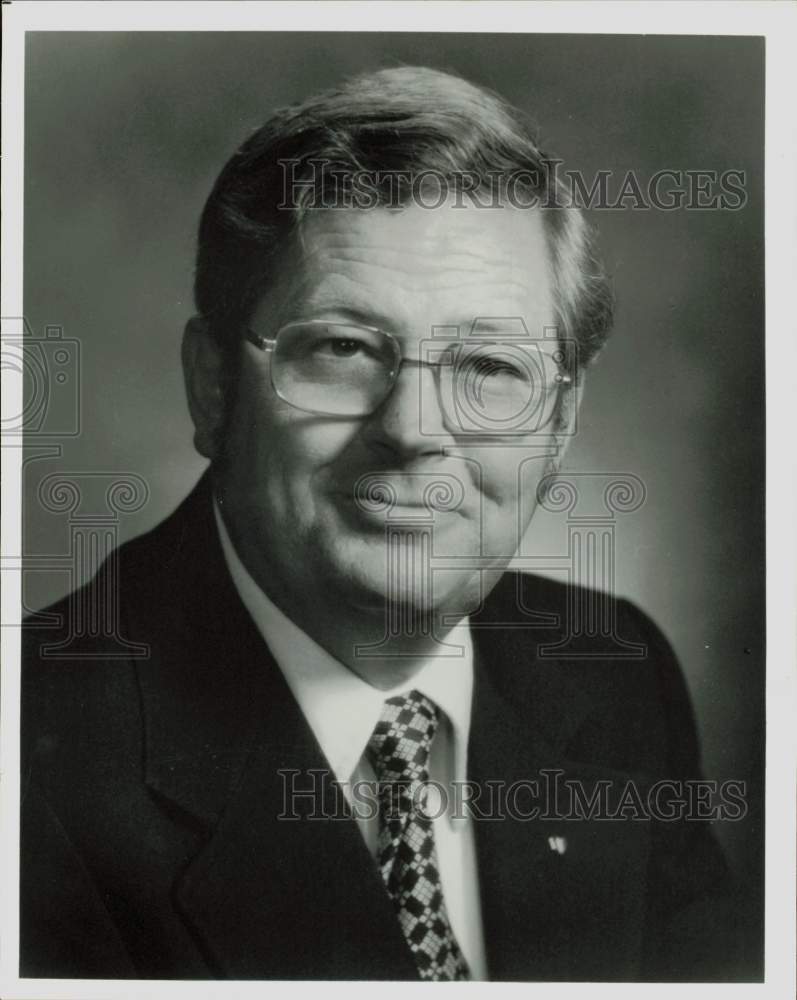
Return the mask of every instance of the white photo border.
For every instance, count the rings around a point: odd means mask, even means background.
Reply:
[[[22,280],[24,49],[25,31],[303,31],[384,31],[765,36],[766,42],[766,267],[767,566],[766,979],[763,984],[479,984],[481,989],[519,996],[545,989],[545,997],[669,997],[675,988],[684,997],[792,998],[795,994],[795,666],[797,662],[797,550],[793,400],[797,397],[797,320],[792,298],[797,270],[797,125],[792,98],[797,91],[794,50],[797,33],[797,5],[773,2],[340,3],[334,2],[116,3],[15,1],[3,6],[2,152],[2,315],[23,316]],[[142,996],[141,981],[18,979],[19,628],[21,597],[20,573],[3,573],[2,602],[2,810],[0,934],[0,995],[9,1000],[57,998],[130,998]],[[2,553],[20,553],[21,448],[2,447]],[[146,980],[146,995],[169,998],[252,997],[262,995],[263,983],[167,982]],[[21,412],[22,385],[19,373],[3,370],[2,388],[9,412]],[[335,996],[373,996],[374,983],[338,983],[323,987]],[[406,997],[408,983],[379,983],[382,997]],[[299,994],[317,984],[280,983],[281,995]],[[473,990],[476,984],[451,984],[447,989]]]

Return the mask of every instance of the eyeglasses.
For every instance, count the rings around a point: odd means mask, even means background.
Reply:
[[[449,428],[455,432],[486,434],[526,434],[542,430],[553,418],[561,391],[572,384],[572,377],[564,371],[564,355],[555,342],[474,337],[448,343],[436,336],[421,342],[422,360],[403,358],[399,342],[389,333],[376,328],[318,320],[290,322],[269,339],[247,329],[245,339],[271,355],[270,376],[275,393],[284,401],[305,412],[340,417],[363,417],[374,413],[392,392],[403,365],[433,370],[440,406]]]

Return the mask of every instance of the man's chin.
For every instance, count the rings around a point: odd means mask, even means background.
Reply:
[[[470,550],[469,538],[458,539],[463,543],[452,568],[448,551],[438,551],[444,547],[435,545],[427,532],[408,531],[397,535],[390,541],[383,536],[369,536],[347,530],[347,526],[338,520],[318,526],[306,548],[314,553],[313,562],[317,575],[314,582],[322,597],[339,607],[343,616],[347,607],[354,611],[390,616],[391,620],[404,615],[410,620],[434,614],[465,615],[475,610],[493,583],[482,578],[492,575],[463,565],[465,553]],[[450,568],[441,568],[434,563],[439,556]],[[498,575],[502,572],[508,560],[502,560]]]
[[[370,566],[362,560],[348,566],[331,585],[331,592],[342,607],[347,604],[353,609],[373,615],[379,614],[392,621],[416,622],[420,619],[441,615],[467,615],[478,607],[482,596],[482,587],[478,572],[463,575],[461,571],[442,570],[432,571],[429,566],[397,566],[389,573],[383,560],[380,565]]]

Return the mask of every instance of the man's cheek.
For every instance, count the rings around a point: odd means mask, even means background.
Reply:
[[[488,487],[483,493],[480,530],[481,546],[484,556],[509,556],[513,554],[518,544],[520,505],[520,493],[517,469],[508,470],[505,466],[494,472],[487,482]]]

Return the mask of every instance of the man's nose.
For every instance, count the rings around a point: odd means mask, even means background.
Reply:
[[[440,453],[443,447],[453,443],[452,435],[447,427],[441,405],[435,372],[431,367],[411,360],[404,360],[390,394],[370,417],[366,433],[370,443],[378,447],[392,451],[396,456],[404,460],[418,455]]]

